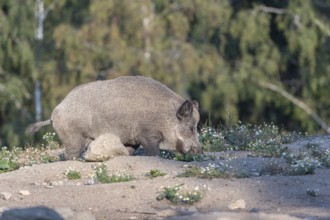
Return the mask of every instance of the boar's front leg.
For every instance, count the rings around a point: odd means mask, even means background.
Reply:
[[[159,146],[161,142],[162,140],[163,142],[163,136],[160,132],[156,131],[152,131],[144,129],[138,138],[139,143],[143,146],[145,155],[150,156],[158,156],[160,151]]]

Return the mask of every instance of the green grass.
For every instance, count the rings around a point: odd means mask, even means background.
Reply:
[[[165,173],[164,173],[157,169],[153,169],[155,170],[149,170],[151,171],[147,172],[146,176],[150,177],[151,178],[159,177],[160,176],[164,176],[167,174]]]
[[[81,175],[79,171],[73,170],[68,170],[70,171],[66,172],[66,174],[65,174],[68,179],[72,180],[77,179],[81,179]]]
[[[239,124],[223,127],[219,130],[209,127],[204,127],[201,131],[200,137],[200,141],[204,151],[225,151],[229,150],[244,151],[251,151],[255,156],[270,157],[279,157],[288,150],[283,146],[284,143],[288,143],[293,141],[302,135],[292,132],[291,133],[285,132],[281,132],[279,128],[276,125],[270,124],[255,125],[238,123]]]
[[[96,182],[107,184],[108,183],[127,182],[133,180],[133,178],[130,174],[122,173],[117,173],[110,175],[108,174],[108,170],[106,164],[104,163],[102,163],[95,168],[95,177]]]
[[[199,201],[203,198],[203,191],[199,190],[198,186],[193,190],[182,190],[182,188],[183,184],[182,184],[171,187],[165,187],[164,189],[156,199],[159,201],[165,199],[169,200],[171,203],[177,205],[177,204],[182,205],[191,205]]]
[[[16,148],[11,151],[10,151],[5,147],[3,147],[0,151],[0,173],[8,172],[11,171],[15,170],[19,168],[18,158],[17,153],[18,155],[18,149],[16,149]]]
[[[229,178],[230,176],[229,172],[227,171],[221,171],[212,165],[209,164],[206,168],[203,167],[193,166],[187,169],[182,173],[177,175],[177,177],[195,177],[203,179],[208,179],[210,180],[214,178]]]

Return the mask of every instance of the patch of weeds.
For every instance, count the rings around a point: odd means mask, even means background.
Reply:
[[[225,140],[223,134],[215,129],[209,126],[206,126],[202,128],[200,133],[199,140],[202,146],[202,150],[205,151],[223,151],[228,150],[226,147]]]
[[[248,124],[245,125],[240,122],[238,124],[228,127],[223,130],[225,140],[231,145],[233,146],[233,150],[248,150],[248,147],[250,143],[254,140],[255,132],[252,125]]]
[[[176,154],[171,151],[165,150],[160,150],[160,154],[159,156],[165,159],[169,159],[171,160],[175,158]]]
[[[95,167],[95,176],[93,177],[95,181],[95,182],[104,183],[112,183],[121,182],[125,182],[133,180],[133,178],[130,174],[124,173],[120,173],[118,172],[113,174],[109,176],[108,171],[108,169],[105,163],[102,163]]]
[[[242,124],[240,121],[238,124],[225,127],[218,131],[212,128],[208,127],[202,128],[200,137],[200,141],[202,145],[204,150],[211,151],[223,151],[227,150],[244,151],[252,151],[256,156],[271,157],[281,157],[282,153],[289,151],[281,144],[285,143],[289,143],[297,139],[299,135],[293,132],[281,132],[277,125],[269,124],[256,125],[246,124]]]
[[[302,175],[313,174],[315,173],[315,169],[320,166],[320,165],[319,161],[308,157],[305,157],[305,158],[298,160],[293,161],[290,165],[288,169],[288,174],[293,175]]]
[[[317,188],[307,188],[306,193],[311,196],[316,197],[319,195],[320,195],[320,190]]]
[[[154,177],[163,176],[167,174],[165,173],[164,173],[157,169],[153,170],[150,170],[146,175],[151,178],[156,178]]]
[[[289,166],[288,167],[286,171],[286,174],[291,175],[302,175],[313,174],[315,173],[315,169],[321,166],[321,164],[318,159],[315,159],[308,156],[307,152],[302,152],[296,155],[292,154],[283,154],[283,157],[286,161]]]
[[[263,164],[262,169],[261,167],[260,174],[263,175],[275,175],[283,173],[285,170],[285,165],[282,164],[284,163],[279,161],[272,159]]]
[[[46,144],[42,144],[43,147],[46,147],[53,150],[53,149],[57,149],[59,146],[59,142],[57,140],[56,133],[54,132],[48,132],[43,135],[43,139],[45,143]]]
[[[161,191],[159,196],[156,199],[159,201],[165,199],[169,200],[172,203],[176,205],[178,204],[183,205],[191,205],[199,201],[203,198],[204,192],[206,190],[200,190],[199,187],[195,187],[195,189],[194,190],[182,189],[183,184],[182,184],[171,187],[165,187],[163,191]]]
[[[70,167],[67,169],[66,168],[65,175],[68,179],[74,180],[75,179],[80,179],[81,177],[81,175],[79,171],[74,168]]]
[[[330,168],[330,151],[329,149],[325,149],[327,150],[323,151],[323,153],[320,158],[320,161],[322,165],[328,168]]]
[[[251,177],[251,173],[247,171],[242,171],[238,173],[235,173],[234,177],[239,178],[247,178]]]
[[[51,155],[48,151],[51,149],[42,147],[41,148],[31,147],[27,147],[26,149],[22,150],[21,151],[19,155],[19,162],[20,166],[31,166],[35,164],[45,163],[49,163],[61,160],[60,155]]]
[[[43,163],[49,163],[59,160],[59,158],[55,158],[45,153],[42,153],[40,156],[40,162]]]
[[[196,162],[203,161],[206,159],[206,156],[202,154],[192,154],[189,153],[185,154],[176,154],[174,158],[174,160],[187,162],[191,162],[198,161]]]
[[[165,150],[160,150],[160,157],[161,157],[165,159],[175,160],[180,161],[189,162],[196,161],[200,161],[207,160],[208,159],[206,155],[202,154],[195,154],[189,153],[185,154],[175,153],[171,151]]]
[[[294,131],[288,132],[284,131],[282,132],[281,133],[281,137],[282,141],[281,139],[282,144],[288,144],[293,142],[297,140],[302,137],[307,136],[307,133],[304,134],[300,132],[296,132]]]
[[[182,173],[177,175],[177,177],[196,177],[200,175],[201,174],[201,170],[200,167],[196,166],[193,166],[187,169]]]
[[[209,164],[208,166],[204,168],[204,167],[193,166],[187,169],[182,173],[176,176],[179,177],[196,177],[204,179],[210,179],[210,180],[214,178],[228,178],[230,177],[229,173],[227,169],[221,170],[220,171],[220,166],[213,164]]]
[[[253,139],[248,145],[248,149],[250,150],[259,156],[268,157],[281,157],[283,153],[288,152],[287,148],[282,146],[282,136],[277,126],[272,124],[268,125],[269,124],[265,124],[257,126],[253,126],[250,128],[254,131],[253,134]]]
[[[11,151],[9,151],[7,147],[3,147],[0,151],[0,173],[11,171],[18,169],[19,167],[18,161],[17,152],[15,149]]]
[[[251,143],[249,146],[251,151],[253,151],[257,156],[268,157],[280,157],[284,154],[282,153],[287,153],[288,151],[287,147],[282,146],[282,144],[275,139],[270,139],[269,141],[265,142],[263,142],[259,140],[256,141]]]
[[[51,155],[49,151],[51,149],[45,147],[37,148],[31,146],[27,146],[27,147],[23,149],[23,148],[14,147],[10,149],[6,147],[1,148],[0,151],[0,172],[4,172],[11,171],[17,169],[22,166],[31,166],[35,164],[46,163],[48,163],[61,160],[60,155]]]
[[[311,151],[311,155],[317,159],[318,159],[322,166],[329,168],[330,166],[330,150],[328,149],[324,149],[326,150],[319,149],[318,144],[313,144],[309,143],[305,146]]]
[[[320,144],[316,143],[308,142],[310,143],[305,144],[305,148],[309,149],[314,150],[318,148]]]

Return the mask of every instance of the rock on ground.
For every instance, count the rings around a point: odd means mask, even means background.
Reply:
[[[242,213],[218,212],[214,212],[216,213],[206,214],[201,214],[197,213],[193,215],[187,216],[179,216],[168,218],[168,220],[219,220],[302,220],[301,218],[293,217],[289,215],[281,214],[276,214],[256,213]]]
[[[92,142],[90,144],[83,156],[86,161],[93,162],[97,162],[104,161],[116,156],[128,156],[129,154],[128,150],[126,148],[121,142],[118,136],[115,135],[110,133],[107,133],[100,136]]]
[[[0,220],[95,220],[94,216],[87,212],[74,212],[72,209],[68,208],[63,208],[51,209],[47,207],[41,206],[36,206],[38,207],[26,208],[17,208],[5,210],[1,216],[0,214]]]
[[[0,194],[0,198],[4,199],[5,200],[9,200],[12,196],[12,194],[8,192],[3,192],[1,193]]]

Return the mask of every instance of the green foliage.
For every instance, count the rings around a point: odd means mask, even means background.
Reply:
[[[184,97],[199,100],[202,123],[209,120],[214,124],[231,121],[235,124],[239,120],[246,122],[261,123],[268,120],[283,125],[288,129],[298,129],[311,132],[319,130],[319,126],[303,111],[281,96],[259,86],[260,81],[272,83],[285,90],[310,106],[324,121],[329,121],[330,100],[326,97],[330,92],[329,84],[330,50],[328,43],[329,23],[329,3],[325,1],[306,1],[294,0],[286,1],[270,0],[265,4],[259,1],[231,1],[215,0],[211,3],[207,1],[180,0],[176,1],[160,0],[135,1],[101,0],[97,1],[83,0],[66,0],[56,1],[49,10],[44,25],[44,38],[40,43],[35,40],[36,19],[34,12],[36,2],[32,0],[8,1],[1,0],[0,8],[0,146],[22,146],[28,140],[24,133],[27,124],[33,122],[34,108],[33,88],[35,79],[40,80],[43,93],[43,118],[49,118],[52,110],[75,85],[100,79],[108,79],[123,75],[141,75],[150,76],[162,82]],[[243,149],[247,147],[248,133],[241,132],[237,140],[228,133],[226,138],[235,146]],[[204,149],[212,149],[215,145],[222,149],[228,149],[219,137],[204,143]],[[275,141],[270,147],[274,154],[279,154]],[[45,9],[53,2],[44,0]],[[42,141],[40,134],[36,141]]]
[[[43,135],[43,139],[45,143],[46,144],[42,146],[46,146],[49,149],[55,149],[59,147],[59,144],[57,140],[56,139],[56,133],[54,132],[48,132]]]
[[[310,150],[311,150],[311,155],[319,161],[322,166],[329,168],[330,166],[330,150],[328,149],[320,149],[317,144],[309,143],[305,146]]]
[[[173,160],[171,159],[173,159],[177,161],[187,162],[202,161],[210,159],[212,159],[212,155],[198,154],[189,153],[183,154],[179,153],[175,153],[171,151],[165,150],[160,150],[160,152],[159,156],[165,159]]]
[[[166,150],[160,150],[160,152],[159,156],[165,159],[169,159],[171,160],[175,158],[176,156],[176,154],[174,152]]]
[[[95,167],[95,178],[96,182],[104,183],[105,184],[110,183],[125,182],[133,180],[133,178],[131,175],[124,173],[115,173],[109,176],[108,171],[107,165],[104,163],[102,163]]]
[[[299,160],[295,160],[293,161],[288,169],[288,174],[293,175],[301,175],[314,174],[316,168],[320,166],[320,165],[319,161],[308,157],[304,157],[303,159]]]
[[[167,174],[165,173],[164,173],[157,169],[153,170],[150,170],[146,175],[151,178],[156,178],[154,177],[163,176]]]
[[[316,197],[320,195],[320,190],[317,188],[307,188],[306,193],[311,196]]]
[[[226,147],[226,142],[221,132],[215,131],[217,130],[209,126],[204,126],[201,130],[200,137],[199,135],[199,140],[202,145],[203,152],[204,151],[223,151],[228,150]]]
[[[183,154],[178,154],[180,153],[176,154],[174,160],[188,162],[199,161],[203,161],[205,157],[204,155],[200,154],[189,154],[191,153]]]
[[[179,177],[197,177],[203,179],[208,179],[210,180],[214,178],[229,178],[230,176],[228,170],[228,169],[223,170],[221,171],[218,166],[217,168],[214,164],[209,164],[206,168],[202,167],[194,166],[187,169],[182,173],[176,176]]]
[[[179,184],[181,185],[177,185],[174,187],[165,187],[164,189],[156,199],[159,201],[165,199],[169,200],[172,203],[176,205],[178,204],[183,205],[191,205],[199,201],[203,198],[203,191],[199,190],[197,186],[194,190],[190,191],[187,190],[181,191],[183,184]]]
[[[17,160],[17,156],[12,152],[10,151],[5,147],[3,147],[0,151],[0,173],[6,172],[18,169],[19,167]]]
[[[81,177],[81,175],[79,171],[74,169],[74,168],[69,167],[65,172],[65,176],[69,179],[73,180],[76,179],[80,179]]]
[[[281,157],[283,153],[287,153],[287,148],[283,146],[284,143],[288,143],[294,140],[299,136],[295,133],[281,132],[278,126],[271,124],[269,125],[265,123],[261,125],[242,124],[240,121],[239,123],[234,125],[226,126],[219,130],[218,131],[210,127],[202,128],[200,138],[201,143],[204,149],[208,151],[216,151],[235,150],[252,151],[255,155],[259,156],[270,157]]]

